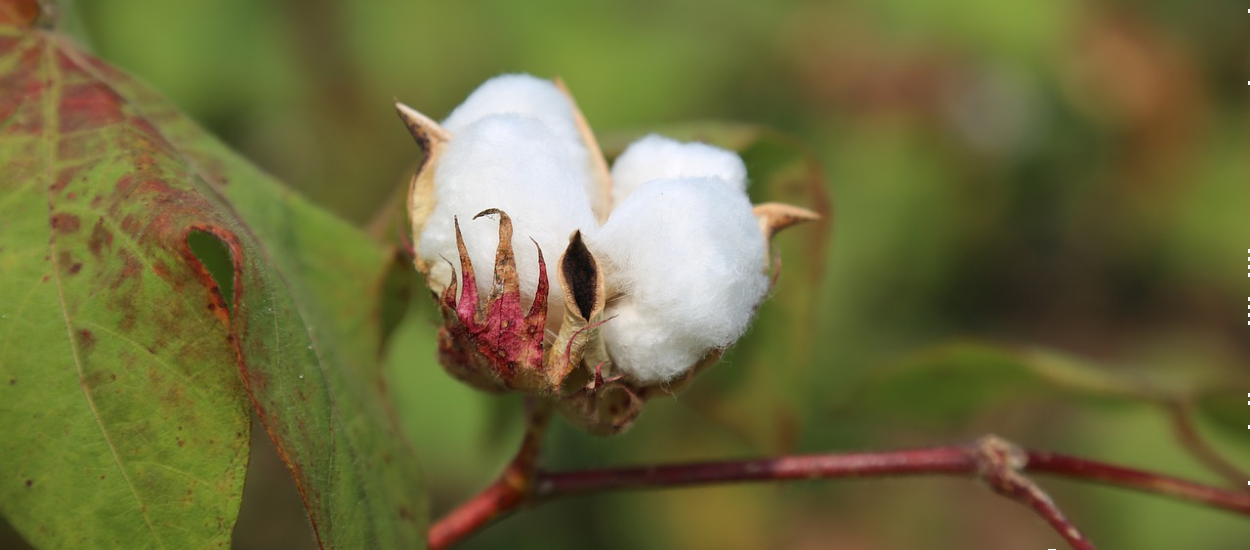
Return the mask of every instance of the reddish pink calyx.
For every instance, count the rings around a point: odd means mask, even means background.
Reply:
[[[455,229],[464,289],[456,300],[457,283],[454,275],[441,298],[445,319],[454,313],[455,322],[446,324],[447,338],[440,338],[440,344],[445,358],[451,358],[466,370],[464,374],[501,389],[505,388],[532,391],[540,390],[553,391],[559,388],[548,388],[543,375],[543,348],[547,311],[548,280],[542,250],[538,249],[539,278],[533,302],[527,314],[523,309],[512,244],[512,223],[506,213],[496,209],[489,209],[478,214],[474,219],[491,214],[499,216],[499,242],[496,253],[492,291],[484,300],[479,300],[475,274],[457,219]]]

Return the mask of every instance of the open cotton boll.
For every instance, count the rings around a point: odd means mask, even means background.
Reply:
[[[524,74],[506,74],[489,79],[472,92],[447,118],[442,125],[454,135],[464,127],[490,115],[512,113],[533,117],[546,124],[555,135],[564,141],[581,146],[581,138],[575,122],[572,101],[551,81]]]
[[[420,236],[417,249],[422,258],[431,263],[430,276],[443,287],[450,281],[451,271],[443,258],[452,261],[460,277],[453,216],[458,217],[465,243],[474,267],[479,293],[488,292],[494,282],[492,276],[498,239],[498,221],[484,218],[473,220],[473,216],[486,209],[497,208],[509,214],[514,226],[513,246],[522,295],[531,300],[538,281],[537,253],[531,238],[541,246],[548,271],[549,291],[549,326],[559,323],[564,308],[562,294],[556,276],[556,265],[574,231],[592,232],[598,227],[585,192],[588,171],[580,169],[558,136],[536,118],[514,114],[487,116],[458,130],[447,144],[434,171],[436,204]]]
[[[568,96],[551,81],[526,74],[507,74],[492,78],[483,83],[447,117],[442,126],[454,135],[463,128],[487,116],[512,113],[533,117],[542,122],[566,145],[578,166],[584,166],[588,171],[594,169],[594,162],[584,142],[576,121],[575,106]],[[586,190],[593,204],[603,204],[603,184],[591,178],[587,182]]]
[[[712,177],[719,178],[741,192],[746,189],[747,182],[747,171],[744,163],[736,153],[700,142],[681,142],[652,133],[632,143],[614,162],[611,171],[613,181],[612,194],[613,204],[618,205],[641,185],[655,179],[698,178]]]
[[[609,354],[613,359],[613,373],[625,374],[638,383],[649,384],[666,382],[683,374],[703,357],[715,345],[709,345],[692,332],[673,332],[670,324],[656,321],[665,317],[663,312],[639,304],[631,298],[626,297],[613,304],[609,309],[610,321],[601,326]]]
[[[656,179],[641,185],[620,204],[590,241],[592,251],[605,261],[609,292],[625,295],[609,304],[604,318],[615,316],[601,327],[616,372],[621,372],[642,383],[664,382],[681,374],[711,350],[731,345],[747,328],[755,307],[765,294],[770,284],[764,270],[766,263],[765,241],[745,193],[719,178]]]

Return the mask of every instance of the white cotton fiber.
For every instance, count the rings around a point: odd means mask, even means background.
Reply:
[[[512,113],[532,117],[542,122],[570,151],[575,163],[587,170],[592,170],[592,160],[578,129],[574,113],[574,104],[552,81],[525,74],[508,74],[492,78],[483,83],[447,117],[442,126],[454,135],[463,128],[487,116]],[[600,184],[587,179],[587,193],[597,204],[602,202]]]
[[[461,274],[452,216],[458,217],[465,243],[473,263],[479,292],[488,292],[493,283],[493,269],[498,238],[497,220],[484,218],[473,220],[473,216],[486,209],[497,208],[509,214],[514,226],[513,245],[524,303],[528,304],[534,293],[538,280],[537,255],[532,238],[542,247],[549,280],[549,326],[559,323],[565,307],[556,275],[556,265],[574,231],[593,232],[598,228],[585,190],[590,175],[574,157],[558,135],[537,118],[516,114],[488,115],[472,123],[456,128],[434,171],[436,205],[419,237],[418,253],[432,265],[431,278],[445,285],[450,279],[450,270],[443,258],[452,262]]]
[[[713,349],[727,346],[741,336],[770,285],[764,270],[766,263],[765,241],[746,195],[738,188],[717,177],[652,180],[643,184],[618,205],[600,231],[589,240],[592,251],[604,262],[609,293],[624,293],[622,297],[610,303],[604,318],[615,316],[601,328],[615,370],[643,384],[672,380]]]
[[[443,127],[454,134],[463,128],[487,116],[498,114],[514,113],[535,118],[547,125],[552,132],[563,141],[580,146],[581,140],[574,120],[572,102],[551,81],[524,74],[506,74],[489,79],[472,92],[465,101],[455,108],[443,123]]]
[[[514,224],[513,245],[524,305],[531,303],[538,279],[536,241],[544,253],[549,284],[548,328],[557,331],[565,311],[557,273],[558,262],[573,232],[580,230],[601,265],[610,299],[601,332],[615,371],[642,385],[667,382],[682,374],[711,351],[733,344],[746,330],[755,308],[768,291],[766,244],[745,191],[747,180],[745,164],[735,153],[702,143],[684,143],[652,134],[629,146],[612,166],[612,210],[601,228],[592,209],[609,202],[578,128],[575,106],[552,82],[525,75],[505,75],[491,79],[474,91],[442,124],[451,135],[433,169],[435,205],[417,241],[417,252],[430,266],[429,277],[438,285],[448,285],[454,271],[461,276],[453,220],[458,217],[481,295],[491,291],[499,225],[495,218],[472,219],[479,212],[493,208],[507,212]]]
[[[733,152],[703,143],[695,142],[684,143],[652,133],[632,143],[614,162],[611,171],[613,181],[612,194],[613,205],[618,205],[641,185],[655,179],[701,178],[710,177],[718,178],[739,191],[744,191],[747,184],[747,173],[745,165],[739,156]]]

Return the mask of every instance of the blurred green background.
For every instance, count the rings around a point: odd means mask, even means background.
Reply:
[[[597,133],[617,136],[704,119],[760,124],[790,134],[821,161],[836,211],[831,234],[809,226],[783,234],[784,275],[754,328],[728,358],[676,399],[654,400],[630,433],[601,440],[558,426],[545,459],[553,466],[571,467],[941,444],[994,432],[1021,443],[1221,483],[1177,442],[1168,415],[1160,408],[1080,391],[1041,391],[1024,355],[967,346],[931,351],[949,342],[1019,344],[1061,351],[1101,375],[1173,389],[1223,387],[1224,423],[1200,416],[1196,430],[1233,463],[1250,469],[1250,409],[1239,402],[1250,386],[1250,345],[1242,305],[1250,293],[1241,250],[1250,248],[1250,118],[1247,111],[1250,48],[1243,3],[1091,0],[928,1],[466,2],[270,0],[117,0],[67,5],[68,28],[95,52],[150,83],[249,158],[327,208],[365,226],[406,183],[419,154],[390,106],[393,96],[440,119],[485,78],[508,71],[564,77]],[[600,495],[550,504],[510,517],[468,541],[463,548],[838,548],[842,549],[1061,548],[1064,544],[1026,510],[962,479],[930,479],[802,483]],[[491,480],[516,444],[518,401],[479,395],[447,378],[434,361],[436,320],[428,298],[421,292],[391,342],[390,389],[426,470],[436,510],[446,510]],[[1246,548],[1250,519],[1149,496],[1042,478],[1062,507],[1102,548]],[[235,541],[238,548],[311,546],[309,531],[274,459],[259,455]]]

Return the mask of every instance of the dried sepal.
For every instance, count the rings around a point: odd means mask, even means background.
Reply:
[[[584,146],[589,154],[592,164],[592,175],[598,193],[590,197],[592,210],[601,224],[606,221],[611,210],[612,184],[609,168],[600,146],[594,134],[566,84],[561,78],[557,77],[553,79],[554,85],[566,96],[572,107],[573,118]]]
[[[816,212],[799,207],[782,203],[769,202],[771,203],[762,203],[754,206],[753,213],[759,222],[760,230],[765,238],[766,246],[771,244],[771,240],[778,232],[798,224],[819,220],[821,216]]]
[[[478,300],[476,275],[457,220],[455,226],[464,289],[457,300],[456,293],[458,287],[454,275],[443,292],[440,303],[445,322],[440,334],[440,353],[444,366],[450,373],[479,387],[488,386],[493,390],[509,389],[534,393],[547,393],[552,389],[546,382],[543,365],[547,286],[545,263],[540,248],[538,254],[540,274],[535,298],[528,312],[523,311],[519,284],[511,242],[512,226],[510,218],[502,211],[491,209],[479,213],[474,219],[491,214],[499,216],[499,244],[497,249],[492,290],[483,300]]]
[[[454,276],[437,299],[445,322],[439,334],[440,361],[448,373],[476,388],[492,392],[517,391],[553,399],[564,416],[594,434],[609,435],[625,429],[641,411],[644,391],[619,377],[604,379],[611,364],[599,331],[606,302],[606,293],[599,263],[576,232],[570,239],[570,244],[558,262],[559,283],[565,295],[565,313],[560,332],[550,345],[544,345],[547,285],[545,261],[539,250],[540,277],[533,304],[523,313],[512,245],[511,219],[502,211],[489,209],[474,217],[499,216],[499,236],[492,289],[487,296],[479,298],[476,273],[456,219],[455,224],[460,263],[460,283]],[[578,366],[596,364],[594,372]]]
[[[399,116],[423,153],[423,159],[409,186],[408,207],[414,246],[414,263],[419,271],[428,274],[430,266],[415,249],[419,242],[416,236],[420,235],[435,206],[434,195],[435,190],[434,169],[447,144],[452,138],[452,134],[432,119],[397,100],[395,104]]]
[[[452,138],[451,133],[432,119],[400,101],[395,101],[397,112],[422,151],[427,153],[431,150],[434,143],[447,142]]]
[[[718,362],[726,350],[722,349],[714,349],[698,361],[684,374],[666,383],[646,386],[640,389],[640,396],[645,400],[664,395],[674,395],[686,387],[703,372]]]
[[[456,314],[454,296],[456,291],[454,279],[441,298],[435,293],[434,299],[440,304],[443,325],[438,334],[439,362],[450,376],[480,390],[492,393],[501,393],[507,390],[491,369],[483,369],[484,362],[475,357],[472,347],[460,337],[466,330]],[[452,297],[449,308],[447,297],[450,293]]]
[[[615,379],[595,385],[589,385],[557,402],[557,410],[572,423],[595,435],[605,436],[618,434],[628,428],[640,413],[645,401],[637,389],[620,379]]]
[[[557,378],[561,383],[580,364],[599,364],[609,359],[598,329],[606,302],[606,294],[603,276],[598,262],[586,246],[579,231],[571,236],[569,245],[559,261],[557,273],[565,301],[565,311],[559,332],[551,347],[550,368],[549,374],[554,382]]]

